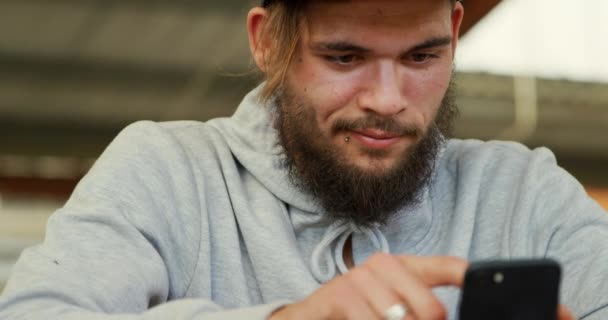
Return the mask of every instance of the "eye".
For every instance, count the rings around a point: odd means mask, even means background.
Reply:
[[[356,62],[359,58],[355,55],[341,55],[337,56],[325,56],[325,59],[330,62],[339,65],[344,66],[351,65]]]
[[[425,53],[415,53],[411,55],[411,60],[417,63],[423,63],[435,58],[437,58],[437,56],[433,54]]]

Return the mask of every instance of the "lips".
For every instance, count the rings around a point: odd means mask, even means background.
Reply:
[[[398,138],[399,136],[397,134],[377,129],[366,129],[364,130],[359,130],[355,131],[355,133],[374,139],[382,140],[389,139]]]
[[[381,130],[373,129],[366,129],[352,132],[352,136],[363,146],[371,149],[385,149],[390,147],[400,141],[400,139],[404,137],[397,134]]]

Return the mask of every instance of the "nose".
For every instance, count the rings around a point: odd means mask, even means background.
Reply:
[[[407,106],[407,102],[403,93],[403,89],[401,84],[404,80],[399,77],[398,66],[393,62],[380,62],[374,67],[373,74],[368,77],[369,84],[367,86],[358,97],[358,103],[360,108],[367,112],[372,112],[378,115],[387,117],[396,115],[405,110]]]

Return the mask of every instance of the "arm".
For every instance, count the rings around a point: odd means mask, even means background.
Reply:
[[[571,308],[577,319],[608,319],[608,214],[592,199],[588,195],[578,181],[568,173],[557,166],[553,157],[542,157],[538,164],[538,198],[536,212],[538,217],[539,239],[548,239],[537,243],[544,243],[545,248],[539,248],[539,251],[544,250],[546,256],[554,258],[563,264],[564,271],[562,285],[562,302]]]
[[[148,123],[138,123],[124,130],[105,152],[88,175],[83,179],[66,205],[49,219],[44,244],[24,251],[0,300],[0,319],[31,319],[35,320],[68,319],[265,319],[280,303],[229,311],[212,302],[210,291],[198,300],[178,300],[186,296],[197,262],[203,222],[198,187],[192,178],[192,167],[187,156],[177,140],[157,125]]]

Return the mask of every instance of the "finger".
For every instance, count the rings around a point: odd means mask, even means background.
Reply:
[[[383,254],[379,254],[372,257],[365,266],[371,269],[374,274],[386,287],[390,288],[405,304],[410,314],[415,318],[419,320],[432,319],[446,319],[446,311],[444,306],[439,301],[432,292],[430,287],[425,283],[414,273],[401,263],[398,257]]]
[[[558,314],[558,320],[575,320],[575,318],[569,310],[564,305],[560,305],[559,307]]]
[[[366,299],[369,304],[373,309],[378,319],[384,318],[386,311],[393,306],[402,303],[401,298],[388,286],[379,279],[376,276],[370,268],[364,267],[359,267],[344,275],[351,280],[356,288],[361,292],[363,292]]]
[[[340,316],[336,318],[333,317],[329,319],[332,319],[362,320],[380,319],[373,310],[373,308],[365,298],[359,294],[357,299],[351,300],[350,299],[341,305],[341,309]]]
[[[454,257],[431,257],[409,256],[399,256],[399,261],[410,270],[427,285],[431,287],[451,285],[461,287],[463,284],[466,271],[468,267],[468,263],[462,259]]]
[[[329,315],[326,319],[336,319],[359,320],[378,319],[372,307],[365,297],[365,291],[360,291],[351,280],[346,277],[342,277],[332,284],[336,288],[328,291],[328,294],[321,298],[318,305],[330,302],[332,306]]]

